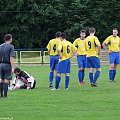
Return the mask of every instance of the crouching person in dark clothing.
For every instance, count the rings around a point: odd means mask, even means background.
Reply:
[[[12,86],[12,90],[17,89],[34,89],[36,85],[36,83],[35,79],[26,72],[21,70],[19,69],[21,68],[15,68],[14,71],[15,75],[15,79],[13,81]]]

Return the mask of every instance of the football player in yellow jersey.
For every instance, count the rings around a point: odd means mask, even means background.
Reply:
[[[51,90],[57,90],[59,89],[59,85],[61,78],[61,73],[64,73],[66,78],[65,81],[65,90],[68,90],[69,82],[70,77],[69,79],[70,67],[70,58],[71,58],[76,54],[77,50],[75,46],[70,42],[66,40],[66,35],[67,34],[63,33],[61,35],[61,43],[59,44],[58,51],[60,57],[57,70],[57,74],[56,79],[55,88]]]
[[[113,30],[113,35],[110,36],[106,38],[107,39],[103,42],[102,46],[103,44],[103,47],[108,54],[109,55],[110,67],[109,74],[109,78],[110,82],[114,82],[114,81],[116,74],[116,69],[118,64],[120,64],[120,53],[119,55],[120,47],[120,38],[116,35],[118,35],[118,30],[119,29],[115,28]],[[108,47],[110,49],[107,49],[107,45]]]
[[[100,67],[101,69],[100,61],[98,56],[100,55],[101,47],[100,43],[97,37],[95,36],[94,35],[96,31],[95,28],[93,28],[93,27],[89,29],[89,31],[90,35],[85,39],[86,44],[87,58],[87,68],[90,68],[89,74],[90,84],[91,82],[91,87],[97,87],[97,83],[96,83],[98,78],[100,74]],[[93,73],[94,69],[95,67],[96,71],[93,77]]]
[[[77,54],[78,68],[79,68],[78,72],[78,76],[79,82],[80,84],[84,84],[86,82],[83,82],[84,78],[84,72],[86,65],[86,56],[85,41],[86,31],[85,30],[81,30],[80,33],[80,37],[75,40],[73,44],[76,48],[77,46]]]
[[[61,32],[57,32],[56,34],[56,38],[49,41],[48,46],[47,44],[48,53],[50,57],[50,68],[49,81],[50,83],[49,82],[49,87],[52,87],[54,76],[54,69],[56,71],[59,59],[58,52],[58,46],[61,41],[60,38]]]

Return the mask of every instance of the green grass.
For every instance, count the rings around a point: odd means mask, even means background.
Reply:
[[[64,91],[64,75],[62,75],[62,78],[59,91],[52,91],[48,87],[48,83],[49,67],[47,66],[20,66],[22,67],[20,68],[25,70],[37,79],[37,84],[36,89],[32,90],[27,90],[9,91],[7,99],[0,99],[0,120],[5,120],[3,119],[8,118],[12,120],[119,120],[120,118],[120,83],[119,78],[120,80],[120,73],[119,75],[120,68],[118,68],[116,79],[116,83],[109,83],[108,80],[108,72],[109,66],[103,66],[102,69],[101,75],[98,81],[99,87],[97,88],[91,88],[89,83],[88,74],[88,70],[86,70],[85,80],[86,84],[84,85],[78,85],[77,74],[77,66],[72,66],[71,71],[71,78],[70,82],[69,89],[68,91]]]

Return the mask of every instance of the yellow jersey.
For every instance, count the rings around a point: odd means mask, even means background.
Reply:
[[[52,56],[54,56],[58,55],[58,46],[61,41],[61,40],[57,38],[55,39],[50,40],[47,46],[47,48],[50,52],[51,57]]]
[[[62,51],[61,52],[61,54],[62,58],[58,60],[61,61],[71,58],[69,57],[71,57],[71,53],[78,51],[77,50],[77,48],[70,42],[66,40],[65,40],[61,41],[61,42],[58,47],[58,50]]]
[[[120,39],[117,35],[115,38],[112,34],[111,36],[107,37],[105,41],[103,42],[107,45],[108,45],[109,52],[110,51],[115,52],[119,52],[120,48],[119,49],[120,45]]]
[[[77,47],[77,54],[80,55],[86,55],[85,42],[85,40],[81,40],[80,38],[77,38],[73,43],[74,46]]]
[[[88,36],[85,40],[85,45],[87,53],[87,57],[93,56],[98,57],[98,48],[97,48],[100,44],[100,43],[97,37],[95,36]]]

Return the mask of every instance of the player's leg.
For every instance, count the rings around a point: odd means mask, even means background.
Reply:
[[[114,80],[116,75],[116,71],[118,64],[116,64],[114,65],[113,74],[113,82],[115,82],[115,80]]]
[[[86,61],[86,67],[89,68],[89,77],[90,83],[92,86],[93,80],[93,75],[94,69],[93,68],[92,57],[87,57],[87,61],[86,59],[87,63]]]
[[[36,84],[36,82],[32,76],[31,77],[26,80],[28,80],[27,89],[29,89],[33,88],[34,84]]]
[[[77,56],[78,66],[78,75],[79,83],[82,84],[83,82],[84,71],[83,64],[83,60],[82,56]]]
[[[50,87],[54,86],[51,84],[53,84],[54,74],[54,70],[57,71],[58,62],[59,58],[59,56],[51,56],[50,59],[50,71],[49,80],[50,82],[49,87]]]
[[[70,59],[66,60],[66,66],[65,79],[65,90],[69,90],[68,89],[70,78],[69,74],[70,72],[70,68],[71,62],[70,64]]]
[[[19,89],[27,89],[27,87],[24,83],[24,85],[19,85],[21,86],[17,88]]]
[[[61,78],[61,74],[59,73],[57,73],[56,78],[55,84],[55,88],[51,90],[58,90],[59,88],[59,86]]]
[[[4,80],[0,79],[0,92],[1,96],[0,97],[3,97],[3,89],[4,85],[3,87],[4,83]]]
[[[60,57],[56,56],[56,58],[55,62],[56,60],[55,65],[55,79],[56,79],[58,71],[57,73],[58,66],[59,58]],[[60,77],[60,79],[61,79],[61,78]]]
[[[57,72],[55,82],[55,88],[51,90],[58,90],[59,89],[59,85],[61,78],[61,73],[63,69],[62,70],[63,62],[59,62],[57,68]]]
[[[91,67],[89,70],[89,76],[91,87],[93,83],[93,75],[94,69]]]
[[[19,86],[21,85],[17,85],[15,86],[14,86],[12,90],[23,89],[23,85]]]
[[[65,76],[65,90],[69,90],[68,89],[70,78],[69,73],[66,73]]]
[[[120,59],[119,52],[117,52],[115,56],[116,56],[115,63],[114,63],[113,76],[113,82],[115,82],[115,79],[114,81],[116,74],[116,70],[119,63],[120,65]]]
[[[96,73],[95,71],[93,82],[94,86],[97,86],[97,83],[96,83],[100,75],[101,68],[96,68]]]
[[[0,65],[0,93],[1,95],[0,96],[3,97],[3,93],[4,81],[4,73],[3,68],[1,63]]]
[[[49,87],[52,87],[52,85],[54,77],[54,70],[51,70],[49,76]]]
[[[7,97],[8,88],[9,82],[9,80],[5,79],[4,84],[4,88],[3,89],[4,93],[4,97]]]
[[[100,61],[98,57],[93,57],[93,68],[96,68],[96,71],[94,75],[93,82],[93,86],[97,87],[97,83],[96,83],[100,75],[101,68]]]
[[[55,63],[54,56],[50,56],[50,67],[49,80],[49,87],[52,87],[53,79],[54,79],[54,75]]]
[[[116,57],[115,53],[110,53],[109,56],[110,65],[109,74],[109,78],[110,82],[112,82],[114,78],[114,73],[115,63]]]
[[[82,77],[82,84],[85,84],[84,79],[85,74],[86,62],[86,56],[83,56],[83,61],[82,59],[83,64]]]
[[[110,64],[109,77],[110,82],[113,81],[114,73],[113,74],[114,70],[114,64]]]
[[[33,87],[32,85],[31,89],[34,89],[36,85],[36,80],[34,80]]]
[[[55,89],[52,90],[57,90],[59,88],[59,84],[61,79],[61,73],[62,73],[66,74],[68,66],[68,60],[64,60],[60,62],[59,61],[57,68],[57,73],[55,85]],[[68,70],[69,72],[69,69]]]
[[[84,84],[86,82],[83,82],[84,78],[84,70],[86,70],[82,67],[78,69],[78,74],[79,82],[80,84]]]
[[[3,89],[4,93],[4,97],[7,97],[8,87],[10,80],[12,80],[12,76],[11,72],[12,70],[11,69],[11,65],[9,64],[3,64],[4,74],[4,88]]]

